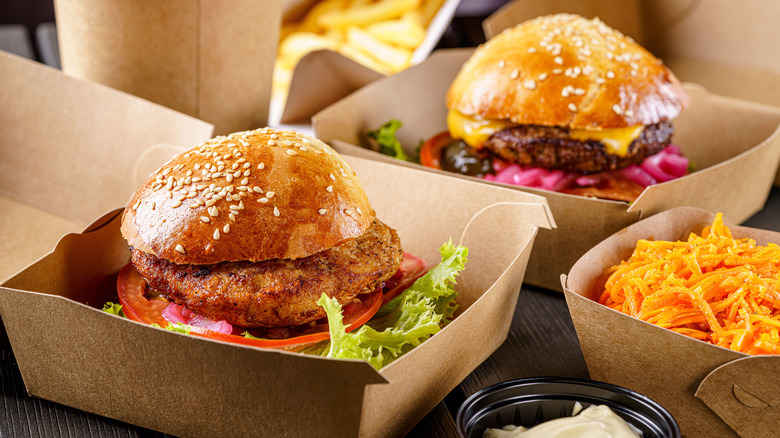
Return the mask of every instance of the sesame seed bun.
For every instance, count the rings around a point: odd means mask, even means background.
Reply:
[[[259,261],[277,258],[298,259],[328,249],[363,234],[373,221],[375,214],[355,173],[335,151],[317,139],[295,132],[266,128],[213,139],[175,157],[150,176],[148,180],[131,198],[124,212],[121,229],[130,246],[178,264],[210,264],[226,261]]]
[[[535,19],[506,30],[479,47],[465,64],[451,86],[447,95],[447,107],[466,115],[484,119],[505,120],[524,125],[557,126],[578,129],[602,129],[654,124],[675,118],[688,103],[688,98],[679,81],[663,63],[634,41],[596,19],[590,20],[572,14],[558,14]]]

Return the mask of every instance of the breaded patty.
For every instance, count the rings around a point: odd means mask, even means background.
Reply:
[[[325,311],[316,304],[322,293],[335,298],[343,305],[351,302],[356,296],[374,291],[397,272],[403,253],[399,238],[394,230],[378,220],[374,221],[363,235],[335,247],[307,257],[293,260],[275,259],[258,262],[226,262],[210,265],[178,265],[136,249],[132,249],[132,262],[150,286],[167,298],[200,314],[216,320],[224,320],[236,325],[248,328],[297,326],[325,317]]]
[[[657,124],[646,126],[628,148],[627,154],[623,157],[607,153],[604,143],[594,140],[581,141],[571,138],[567,128],[529,125],[522,125],[506,129],[495,133],[485,142],[484,147],[491,150],[503,159],[520,165],[587,173],[615,170],[641,163],[644,159],[661,151],[669,144],[674,130],[671,122],[662,122]]]

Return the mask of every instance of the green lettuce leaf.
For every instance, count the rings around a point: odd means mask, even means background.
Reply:
[[[401,144],[396,137],[396,132],[402,125],[400,121],[393,119],[375,130],[369,131],[367,133],[368,138],[375,140],[379,147],[382,154],[388,155],[406,161],[413,161],[404,151]]]
[[[318,303],[325,309],[328,319],[331,339],[318,347],[309,349],[307,353],[313,353],[332,358],[346,358],[367,360],[375,369],[380,369],[438,332],[448,323],[457,307],[455,300],[457,294],[454,289],[455,279],[464,268],[467,258],[468,249],[448,242],[441,247],[440,252],[442,260],[439,264],[418,280],[402,294],[400,299],[388,302],[378,313],[385,316],[373,319],[354,332],[346,332],[342,320],[341,307],[336,299],[332,299],[323,294]]]
[[[106,302],[104,305],[102,310],[107,313],[108,313],[125,318],[123,317],[125,317],[123,310],[122,312],[122,305],[120,304],[116,304],[112,302]]]

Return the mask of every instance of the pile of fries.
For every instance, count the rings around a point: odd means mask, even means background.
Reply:
[[[295,66],[302,57],[312,51],[324,49],[338,52],[380,73],[391,74],[409,66],[413,51],[424,41],[427,26],[445,0],[323,0],[315,3],[301,19],[283,23],[274,75],[274,98],[285,99]]]

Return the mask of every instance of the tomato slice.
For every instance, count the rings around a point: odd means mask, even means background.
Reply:
[[[420,162],[423,166],[439,169],[441,169],[441,162],[442,150],[448,146],[452,139],[448,131],[444,131],[428,139],[420,148],[419,154]]]
[[[384,289],[384,293],[382,305],[394,298],[407,289],[420,277],[424,275],[428,270],[428,266],[426,262],[420,258],[408,253],[404,253],[398,272],[386,282]]]
[[[273,348],[290,350],[299,349],[311,344],[330,338],[327,318],[314,323],[294,328],[259,330],[246,330],[235,326],[232,334],[191,326],[190,334],[239,344],[267,348]],[[397,273],[386,283],[385,287],[369,294],[361,295],[360,300],[344,306],[342,310],[343,322],[347,331],[352,331],[369,321],[377,312],[382,305],[405,290],[418,278],[427,272],[427,265],[423,260],[404,252],[404,257]],[[165,328],[170,322],[163,316],[163,311],[172,303],[161,297],[148,297],[146,282],[132,264],[128,264],[120,272],[117,279],[118,298],[124,312],[128,319],[146,324],[156,324]],[[264,338],[262,334],[282,331],[285,339]],[[260,338],[242,336],[245,331]]]

